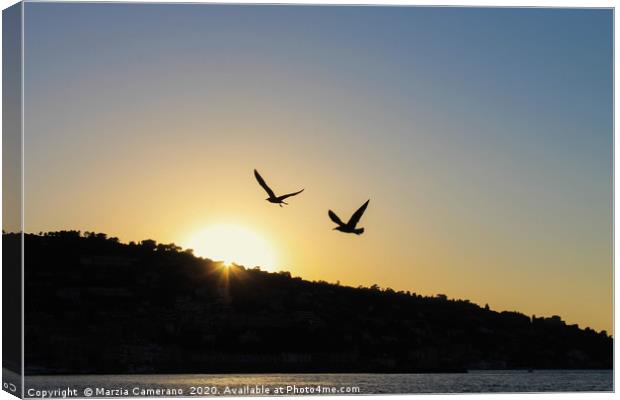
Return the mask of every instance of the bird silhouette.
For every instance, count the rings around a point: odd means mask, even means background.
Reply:
[[[358,235],[362,234],[364,232],[364,228],[355,228],[364,213],[370,201],[368,200],[354,213],[346,224],[342,222],[338,216],[331,210],[328,211],[329,218],[339,226],[332,229],[337,230],[346,233],[354,233]]]
[[[276,196],[272,189],[267,185],[265,181],[256,169],[254,169],[254,174],[256,179],[262,188],[266,191],[269,196],[266,200],[272,203],[277,204],[282,208],[282,204],[288,205],[289,204],[283,201],[289,197],[297,195],[304,191],[304,189],[296,192],[283,195],[279,196]]]

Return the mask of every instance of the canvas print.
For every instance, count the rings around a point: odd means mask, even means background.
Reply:
[[[613,392],[613,8],[543,8],[56,2],[26,1],[3,10],[3,390],[19,397],[80,397],[418,394],[422,393]]]

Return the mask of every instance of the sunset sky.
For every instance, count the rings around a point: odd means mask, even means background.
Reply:
[[[372,284],[429,295],[442,293],[500,310],[516,310],[529,315],[560,315],[568,322],[612,332],[612,10],[267,6],[25,3],[25,232],[71,229],[104,232],[125,241],[147,239],[197,248],[203,230],[226,226],[252,233],[272,263],[264,269],[290,271],[293,275],[356,286]],[[331,208],[345,220],[368,198],[371,202],[360,224],[367,231],[361,236],[338,233],[326,213]],[[252,175],[256,167],[278,194],[306,188],[284,208],[269,203]],[[225,243],[243,255],[245,239]]]

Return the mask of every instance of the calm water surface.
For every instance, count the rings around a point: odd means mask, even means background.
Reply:
[[[596,391],[613,391],[613,370],[536,370],[530,373],[526,371],[472,371],[460,374],[286,374],[218,375],[191,374],[175,375],[86,375],[30,376],[25,380],[26,397],[43,397],[43,391],[62,390],[51,395],[62,398],[63,390],[76,390],[79,397],[92,394],[88,397],[147,396],[175,396],[212,395],[223,396],[227,395],[330,394],[430,393],[509,392]]]

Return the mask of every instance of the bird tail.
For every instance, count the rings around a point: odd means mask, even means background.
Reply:
[[[355,229],[353,232],[358,235],[362,234],[364,232],[364,228],[358,228],[360,229]]]

